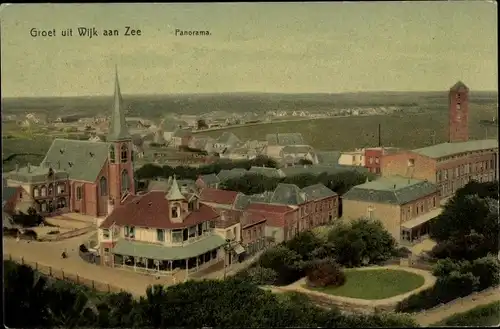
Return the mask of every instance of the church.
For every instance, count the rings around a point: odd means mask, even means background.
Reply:
[[[21,186],[25,192],[31,197],[35,210],[43,216],[72,212],[99,217],[105,216],[112,211],[114,205],[119,203],[128,194],[134,195],[135,191],[132,140],[126,125],[123,100],[120,90],[118,75],[116,70],[114,95],[109,132],[105,142],[101,142],[59,139],[55,139],[42,162],[37,166],[28,165],[22,168],[17,168],[5,175],[6,185],[14,187]]]

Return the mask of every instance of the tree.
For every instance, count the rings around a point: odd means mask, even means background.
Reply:
[[[305,231],[300,233],[290,240],[285,243],[285,246],[289,249],[297,253],[301,256],[304,261],[307,261],[313,259],[313,252],[317,249],[321,247],[323,243],[320,238],[317,237],[313,232],[309,231]]]
[[[329,235],[328,239],[335,247],[335,258],[340,264],[350,267],[371,264],[376,264],[384,261],[390,258],[395,251],[396,242],[389,232],[386,231],[380,221],[375,221],[362,218],[347,224],[340,224],[332,229]]]
[[[268,191],[276,189],[279,182],[278,178],[267,177],[261,174],[250,173],[244,175],[240,177],[232,178],[225,180],[220,186],[221,189],[236,191],[246,194],[259,194]]]
[[[276,284],[289,284],[301,278],[304,274],[303,267],[304,263],[300,255],[296,252],[289,249],[282,245],[277,246],[267,250],[261,255],[258,262],[261,267],[273,269],[278,275],[278,279],[276,280]]]
[[[236,276],[244,281],[252,283],[256,285],[273,285],[277,281],[278,275],[275,270],[259,266],[255,266],[247,269],[236,274]]]
[[[328,259],[316,260],[312,261],[307,264],[306,275],[307,280],[307,284],[312,287],[337,287],[342,285],[346,282],[346,277],[340,266],[332,259]]]

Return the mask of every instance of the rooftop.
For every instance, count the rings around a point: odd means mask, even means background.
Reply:
[[[440,158],[457,154],[476,151],[482,150],[493,149],[498,149],[499,142],[495,139],[489,139],[485,140],[472,140],[464,142],[444,143],[418,149],[414,149],[413,152],[432,158]]]
[[[398,176],[391,176],[389,177],[382,177],[376,180],[359,185],[356,186],[343,195],[343,199],[363,201],[377,203],[385,203],[402,205],[407,203],[437,192],[437,186],[427,181],[406,178]]]
[[[6,174],[7,178],[15,181],[24,182],[34,183],[39,182],[46,182],[50,180],[54,180],[67,179],[69,174],[63,170],[57,169],[52,169],[54,176],[49,176],[50,166],[36,166],[28,165],[28,166],[17,169]]]

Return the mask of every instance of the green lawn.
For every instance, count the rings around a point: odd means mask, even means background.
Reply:
[[[483,327],[496,326],[500,323],[500,300],[486,305],[480,306],[463,313],[456,314],[432,326],[479,326]]]
[[[346,282],[343,286],[339,287],[311,288],[304,286],[308,289],[319,291],[333,295],[370,300],[374,300],[383,299],[402,294],[416,289],[424,284],[424,278],[420,275],[405,271],[399,270],[382,269],[378,270],[365,270],[345,269],[346,278]]]

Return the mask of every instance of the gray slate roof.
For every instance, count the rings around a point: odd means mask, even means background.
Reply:
[[[439,158],[461,153],[468,152],[490,149],[498,149],[499,142],[495,139],[488,139],[486,140],[472,140],[464,142],[444,143],[439,144],[427,147],[417,149],[413,150],[413,152],[432,158]]]
[[[305,145],[288,145],[283,148],[281,152],[284,154],[299,154],[313,152],[314,150],[311,146]]]
[[[311,200],[317,200],[329,197],[336,196],[337,194],[324,185],[320,183],[312,185],[311,185],[304,188],[302,190],[305,194],[308,201]]]
[[[298,205],[303,203],[307,201],[306,195],[300,188],[293,184],[289,184],[279,183],[272,196],[270,204],[271,203],[289,205]]]
[[[268,143],[268,145],[279,145],[283,146],[292,145],[302,145],[306,144],[301,133],[279,133],[275,134],[267,134],[266,136],[266,140]]]
[[[245,195],[240,193],[238,194],[234,203],[234,208],[238,210],[243,210],[247,208],[249,204],[254,203],[270,203],[272,198],[273,192],[267,191],[261,194],[249,195]]]
[[[95,182],[108,157],[108,149],[111,144],[102,142],[81,141],[77,140],[55,139],[41,164],[42,167],[52,166],[54,168],[59,168],[67,172],[71,180],[76,180],[90,182]]]
[[[107,141],[116,141],[127,140],[131,138],[128,130],[124,112],[122,95],[121,95],[118,76],[117,69],[115,75],[115,87],[114,98],[111,116],[110,124],[109,133],[107,137]]]
[[[232,146],[236,145],[241,142],[239,138],[237,136],[230,132],[225,132],[217,139],[217,143],[225,144],[228,145],[232,145]]]
[[[220,181],[219,177],[215,174],[207,174],[209,175],[204,175],[200,176],[200,179],[206,184],[216,184],[220,183]]]
[[[343,199],[387,204],[402,205],[431,194],[437,192],[437,186],[427,181],[406,178],[398,176],[392,176],[390,177],[383,177],[379,179],[359,185],[354,187],[343,195]]]
[[[7,174],[10,179],[21,182],[26,182],[33,183],[44,182],[48,181],[49,166],[36,166],[28,165],[28,166],[20,168],[17,170],[12,171]],[[52,177],[57,180],[62,179],[68,179],[68,173],[61,169],[53,169],[57,167],[57,163],[52,165],[53,170],[55,177]]]

